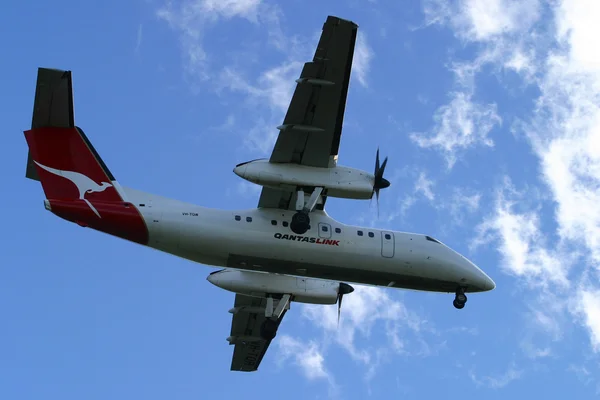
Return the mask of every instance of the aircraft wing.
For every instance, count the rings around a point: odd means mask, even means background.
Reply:
[[[272,340],[267,340],[261,339],[260,332],[260,328],[265,319],[264,311],[256,313],[242,311],[233,314],[230,337],[235,338],[241,338],[230,343],[235,344],[231,366],[231,371],[240,371],[249,372],[257,370]],[[234,308],[255,307],[265,310],[267,298],[258,298],[236,294]],[[280,324],[287,310],[284,309],[277,323]],[[253,337],[253,341],[247,341],[243,338]]]
[[[276,163],[292,163],[309,166],[329,168],[336,165],[352,63],[358,26],[353,22],[329,16],[324,24],[322,33],[312,61],[305,63],[282,125],[278,127],[280,132],[269,161]],[[295,208],[296,192],[268,188],[263,187],[258,208],[274,208],[291,209]],[[323,209],[326,198],[325,192],[316,209]]]

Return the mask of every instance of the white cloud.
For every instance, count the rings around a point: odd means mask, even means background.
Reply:
[[[557,25],[557,37],[568,43],[570,63],[582,71],[596,73],[600,73],[600,53],[597,49],[596,40],[600,34],[600,26],[597,21],[600,15],[600,2],[593,0],[564,0],[559,2],[559,6],[555,9]]]
[[[564,289],[570,287],[570,282],[567,277],[570,265],[569,260],[565,253],[545,247],[548,245],[541,230],[539,215],[534,211],[515,211],[516,203],[525,195],[516,192],[509,182],[505,182],[505,186],[498,191],[493,214],[487,218],[477,228],[478,236],[473,243],[475,247],[492,239],[497,239],[499,243],[498,250],[502,256],[503,262],[502,266],[505,271],[526,281],[532,286],[545,289],[550,285],[554,285]]]
[[[473,382],[478,386],[484,386],[488,387],[492,389],[498,389],[502,388],[506,386],[513,381],[518,379],[522,377],[523,371],[518,369],[512,364],[505,372],[497,375],[493,375],[481,377],[477,377],[473,371],[470,371],[469,375]]]
[[[158,18],[168,23],[173,30],[178,33],[186,72],[195,79],[208,80],[212,73],[208,66],[210,57],[203,48],[203,36],[207,28],[213,25],[221,19],[241,18],[256,24],[261,22],[278,27],[278,11],[276,7],[263,4],[261,0],[184,0],[176,3],[169,1],[155,13]]]
[[[436,24],[448,24],[453,28],[456,35],[468,41],[489,41],[494,40],[499,36],[513,33],[518,34],[529,29],[538,19],[540,15],[540,5],[538,0],[463,0],[453,3],[441,0],[424,0],[424,11],[427,25]]]
[[[392,192],[386,192],[384,195],[388,197],[397,198],[394,211],[386,213],[385,221],[389,223],[398,218],[404,218],[408,210],[415,205],[420,198],[424,198],[431,202],[436,198],[433,189],[435,182],[427,177],[427,173],[424,171],[413,170],[409,171],[404,171],[391,178],[392,186]],[[412,191],[403,191],[401,195],[394,196],[395,188],[404,187],[400,182],[399,176],[403,176],[404,177],[407,173],[411,176],[416,176]]]
[[[367,286],[355,285],[355,292],[344,296],[339,329],[337,323],[337,306],[326,307],[318,305],[306,305],[303,309],[303,315],[317,326],[323,329],[328,339],[334,341],[348,352],[353,359],[367,366],[366,380],[371,378],[387,353],[386,349],[390,349],[400,354],[427,355],[433,353],[430,345],[422,338],[423,334],[436,332],[424,317],[406,308],[403,303],[393,300],[385,289]],[[383,324],[388,343],[374,348],[370,347],[362,348],[357,343],[358,337],[368,338],[378,322]]]
[[[370,64],[374,55],[373,51],[369,45],[365,34],[359,31],[356,42],[353,60],[353,66],[352,70],[354,75],[362,86],[366,87],[368,86],[367,79],[370,69]]]
[[[587,329],[590,335],[590,342],[595,352],[600,352],[600,289],[582,289],[577,292],[578,304],[577,312],[580,313],[583,320],[584,325]]]
[[[294,364],[298,367],[307,379],[312,380],[324,379],[328,382],[329,398],[337,397],[339,390],[332,373],[325,367],[325,357],[320,346],[314,341],[303,341],[292,337],[288,335],[281,335],[277,337],[276,342],[279,350],[278,354],[277,363],[280,367],[287,367],[286,362],[291,359]]]
[[[456,224],[457,223],[462,223],[465,214],[470,214],[475,212],[479,209],[481,198],[481,194],[470,191],[466,189],[456,189],[453,194],[451,198],[450,210]]]
[[[249,80],[240,72],[229,67],[222,70],[220,77],[220,88],[243,93],[249,106],[254,109],[266,107],[265,114],[269,115],[268,119],[260,115],[255,117],[250,129],[244,136],[244,141],[249,150],[258,152],[266,155],[272,148],[279,132],[276,127],[282,123],[285,112],[288,107],[296,85],[295,80],[300,74],[303,63],[299,61],[287,61],[279,65],[268,69],[262,73],[254,83]]]
[[[536,0],[466,0],[461,3],[462,11],[455,23],[463,26],[464,32],[471,40],[493,40],[497,35],[525,31],[539,18],[539,2]]]
[[[296,85],[295,80],[300,74],[303,63],[298,61],[287,61],[279,65],[268,69],[261,73],[255,83],[253,83],[243,75],[243,73],[230,67],[224,68],[220,75],[220,89],[226,88],[232,91],[242,92],[247,95],[247,99],[251,102],[253,107],[264,105],[268,106],[280,114],[283,114],[287,109]]]
[[[279,356],[278,363],[282,363],[291,358],[295,364],[299,367],[308,379],[313,379],[324,378],[328,380],[332,379],[324,364],[324,357],[315,342],[303,342],[288,335],[283,335],[277,338],[277,342],[279,349]]]
[[[425,172],[421,172],[416,182],[414,187],[415,193],[421,193],[430,201],[434,200],[435,196],[432,190],[434,183],[433,181],[428,179]]]
[[[194,6],[198,11],[209,15],[214,18],[218,16],[222,16],[225,18],[231,18],[237,16],[241,16],[251,20],[255,20],[258,7],[262,0],[203,0],[199,2],[195,2]]]
[[[136,45],[134,51],[135,54],[139,54],[139,51],[142,43],[143,37],[143,26],[144,25],[140,24],[138,26],[136,38]]]
[[[600,56],[594,45],[600,35],[600,3],[593,0],[584,1],[560,0],[549,5],[554,21],[536,26],[542,11],[540,1],[467,0],[453,7],[439,1],[426,1],[425,10],[427,24],[445,24],[453,29],[457,37],[479,46],[473,60],[454,63],[457,82],[473,93],[475,89],[474,78],[486,64],[514,70],[540,90],[532,116],[526,118],[521,126],[540,162],[541,178],[550,190],[554,201],[559,245],[552,249],[544,239],[552,225],[543,226],[537,211],[518,211],[514,202],[502,198],[496,203],[494,215],[479,227],[482,232],[493,232],[499,241],[506,271],[541,289],[541,296],[551,296],[545,289],[550,285],[559,290],[579,285],[575,309],[570,312],[589,333],[591,346],[597,350],[599,337],[598,306],[595,296],[600,292],[597,277],[600,272],[600,156],[597,150],[600,145]],[[556,328],[555,312],[545,310],[537,322]],[[587,262],[573,270],[572,264],[581,253]],[[430,140],[423,143],[448,151],[439,141]],[[541,279],[540,284],[534,285],[531,276]],[[543,305],[548,306],[553,302],[550,297]]]
[[[502,120],[497,112],[497,108],[495,104],[482,105],[472,101],[472,95],[464,92],[453,92],[449,103],[438,108],[434,116],[434,126],[429,134],[411,132],[410,138],[421,147],[427,148],[431,147],[439,149],[445,153],[449,169],[453,166],[457,158],[457,152],[477,144],[492,147],[495,143],[487,136],[494,127],[501,124]]]
[[[537,70],[535,63],[535,52],[532,50],[526,51],[520,47],[516,47],[508,57],[506,57],[506,61],[504,63],[504,68],[513,70],[517,73],[523,75],[527,81],[531,80]]]

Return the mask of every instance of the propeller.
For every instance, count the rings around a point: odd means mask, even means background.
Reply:
[[[379,215],[379,191],[390,186],[390,182],[386,179],[383,176],[388,159],[388,157],[386,157],[381,165],[379,159],[379,147],[376,154],[376,161],[374,175],[374,179],[373,192],[376,196],[377,207],[378,217]]]
[[[340,317],[342,301],[344,294],[352,293],[355,289],[350,285],[345,283],[341,283],[339,284],[337,300],[338,306],[338,328],[339,326]]]

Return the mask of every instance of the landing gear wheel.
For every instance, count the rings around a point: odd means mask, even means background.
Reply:
[[[459,302],[455,299],[453,302],[453,304],[456,309],[460,309],[464,308],[465,304],[466,303],[460,302]]]
[[[271,340],[275,338],[277,331],[278,326],[276,321],[273,320],[269,318],[267,318],[262,324],[260,330],[260,334],[263,339],[267,340]]]
[[[295,213],[292,219],[290,226],[291,230],[295,233],[300,235],[306,233],[310,226],[310,219],[308,214],[302,211],[298,211],[300,212]]]
[[[458,309],[460,309],[464,308],[465,304],[467,301],[467,297],[464,292],[464,288],[461,287],[457,289],[455,298],[453,302],[454,307]]]

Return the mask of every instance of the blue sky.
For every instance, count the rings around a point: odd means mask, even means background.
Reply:
[[[343,2],[244,0],[122,1],[99,2],[15,2],[0,13],[3,89],[0,104],[4,121],[3,172],[4,247],[0,253],[0,396],[9,399],[243,398],[269,395],[291,399],[319,398],[427,398],[452,395],[488,398],[591,398],[599,393],[600,309],[600,109],[597,95],[600,84],[599,28],[600,4],[594,1],[482,0],[404,2],[355,0]],[[234,295],[212,286],[204,279],[212,269],[70,224],[44,211],[42,186],[24,178],[27,148],[22,132],[30,127],[36,72],[38,66],[73,70],[76,123],[84,129],[120,184],[210,207],[255,208],[259,190],[231,173],[234,164],[269,154],[302,64],[311,58],[323,23],[328,13],[355,21],[360,27],[339,158],[340,164],[372,171],[377,147],[390,158],[387,172],[393,186],[382,192],[379,217],[370,202],[330,199],[326,210],[342,222],[431,234],[472,259],[498,283],[495,292],[471,295],[464,311],[454,310],[451,295],[360,287],[345,299],[340,328],[336,330],[335,307],[293,306],[257,374],[229,373],[232,348],[226,344]]]

